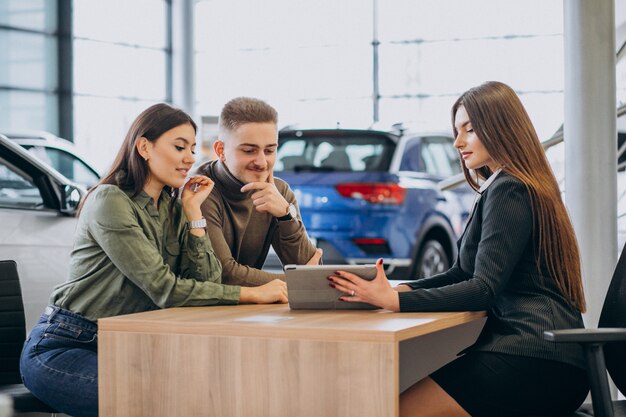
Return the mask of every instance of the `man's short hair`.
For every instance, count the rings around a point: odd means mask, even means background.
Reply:
[[[278,120],[278,115],[276,110],[264,101],[258,99],[247,97],[237,97],[226,103],[221,112],[218,125],[220,131],[235,132],[241,125],[249,123],[270,123],[277,124]]]

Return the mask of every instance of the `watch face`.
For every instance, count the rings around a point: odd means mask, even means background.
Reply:
[[[298,217],[297,216],[297,210],[294,204],[290,204],[289,207],[288,211],[290,215],[294,218]]]

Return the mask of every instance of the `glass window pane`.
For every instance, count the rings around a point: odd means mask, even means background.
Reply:
[[[371,95],[371,51],[367,44],[359,47],[320,47],[250,51],[240,50],[223,50],[208,54],[198,54],[196,68],[198,76],[197,82],[198,100],[206,100],[215,99],[217,94],[221,95],[219,102],[224,103],[231,98],[241,95],[265,98],[277,102],[292,102],[303,99],[329,100],[343,98],[365,97]],[[228,65],[216,65],[215,62],[224,62]],[[219,80],[229,80],[226,84]]]
[[[57,87],[57,45],[55,37],[9,30],[0,30],[0,77],[0,85],[14,87],[53,90]]]
[[[383,98],[380,102],[380,115],[382,124],[390,124],[398,122],[404,122],[415,132],[447,132],[452,135],[451,108],[458,96],[457,93],[438,97],[430,97],[421,99],[411,98]],[[524,94],[519,96],[532,121],[540,140],[545,140],[552,136],[561,125],[564,117],[562,92],[539,92]]]
[[[0,25],[5,25],[20,28],[44,31],[49,33],[55,31],[57,18],[56,11],[56,1],[44,0],[2,0],[0,3]]]
[[[58,103],[55,95],[49,95],[42,93],[35,93],[5,90],[0,92],[0,129],[15,130],[23,129],[34,130],[44,130],[58,135]]]
[[[563,3],[559,0],[530,0],[526,2],[503,2],[499,0],[479,0],[468,2],[464,0],[397,0],[392,2],[379,2],[380,88],[383,98],[380,103],[381,120],[390,123],[401,121],[415,122],[420,129],[450,131],[450,108],[454,101],[462,92],[487,80],[498,80],[508,84],[521,93],[520,97],[526,106],[541,138],[549,137],[562,122],[563,108],[562,96],[563,84]]]
[[[380,49],[380,86],[382,95],[424,95],[459,94],[471,87],[487,80],[498,80],[509,84],[517,90],[528,91],[554,91],[563,89],[563,41],[561,35],[549,37],[540,37],[521,39],[472,40],[415,44],[383,44]]]
[[[530,33],[537,34],[562,33],[563,18],[562,13],[563,0],[536,0],[514,1],[490,0],[395,0],[393,1],[379,1],[379,31],[381,40],[386,41],[408,39],[446,39],[525,35]]]
[[[76,96],[74,100],[75,128],[74,143],[77,148],[77,153],[81,155],[101,173],[106,173],[111,165],[133,120],[145,109],[156,102],[152,101],[133,101],[111,98],[89,97]]]
[[[75,40],[74,60],[75,90],[77,94],[86,94],[113,97],[126,97],[159,100],[166,100],[166,53],[161,51],[116,45],[82,40]]]
[[[195,8],[195,46],[198,51],[217,52],[221,50],[318,47],[324,45],[328,46],[369,45],[372,39],[372,8],[370,2],[366,6],[362,0],[283,0],[247,1],[243,7],[242,2],[229,0],[212,0],[210,1],[198,1]]]
[[[237,96],[244,95],[264,99],[277,108],[281,125],[313,121],[319,125],[323,123],[332,128],[339,122],[346,126],[353,124],[363,127],[371,123],[372,107],[371,97],[372,91],[372,6],[353,0],[321,0],[314,2],[303,0],[272,0],[265,2],[248,2],[243,9],[240,3],[227,0],[197,2],[195,10],[196,81],[197,113],[203,115],[217,115],[225,102]],[[345,29],[348,20],[350,30]]]
[[[111,42],[160,48],[166,48],[167,6],[165,0],[109,0],[105,1],[99,0],[80,0],[73,2],[74,22],[74,33],[75,37]]]
[[[16,208],[23,209],[44,209],[43,200],[38,189],[31,180],[12,168],[6,161],[0,159],[0,207]]]

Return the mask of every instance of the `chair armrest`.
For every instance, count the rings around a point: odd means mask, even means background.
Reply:
[[[581,343],[602,343],[622,341],[626,341],[626,328],[600,328],[596,329],[574,329],[560,330],[544,331],[544,339],[550,341],[558,342]]]
[[[594,412],[594,416],[614,416],[613,411],[604,354],[604,344],[614,342],[626,341],[626,328],[599,328],[597,329],[575,329],[544,331],[544,339],[556,342],[572,342],[580,344],[584,350],[587,362],[588,374]]]

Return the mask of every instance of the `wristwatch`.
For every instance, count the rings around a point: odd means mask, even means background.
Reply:
[[[201,228],[206,228],[207,223],[205,218],[203,218],[196,220],[192,220],[188,222],[189,226],[190,229]]]
[[[288,221],[293,219],[297,217],[297,210],[294,204],[289,204],[286,215],[277,218],[278,221]]]

